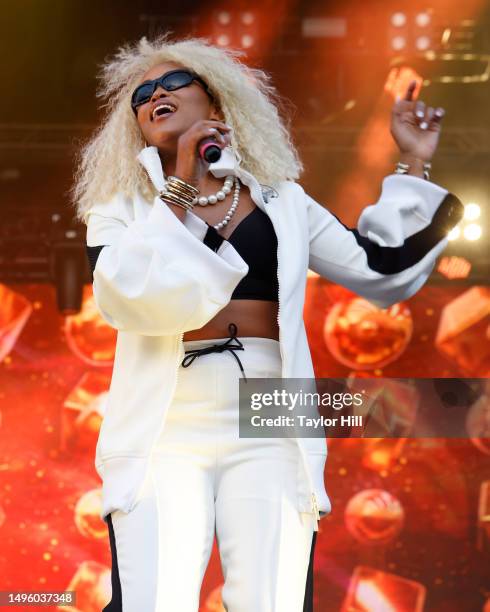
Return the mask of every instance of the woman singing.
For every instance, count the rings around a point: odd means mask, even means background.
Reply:
[[[327,450],[325,437],[239,437],[238,391],[253,378],[315,378],[302,315],[308,268],[383,307],[411,297],[422,287],[447,243],[446,233],[460,220],[462,206],[458,199],[428,179],[428,165],[436,149],[443,112],[413,100],[414,85],[393,107],[391,132],[401,152],[397,169],[383,180],[379,202],[364,208],[356,230],[348,228],[297,184],[302,167],[287,127],[278,110],[279,97],[265,72],[245,66],[237,53],[218,48],[201,39],[170,40],[167,34],[124,46],[102,66],[99,95],[107,102],[102,125],[81,151],[73,192],[79,218],[87,224],[87,250],[93,273],[94,298],[103,320],[119,331],[109,397],[97,444],[95,466],[104,484],[101,516],[108,524],[112,557],[112,599],[105,612],[198,612],[200,588],[216,535],[224,577],[222,600],[227,612],[300,612],[313,609],[312,571],[318,521],[332,509],[323,483]]]

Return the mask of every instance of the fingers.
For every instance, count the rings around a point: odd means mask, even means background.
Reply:
[[[219,129],[214,127],[209,128],[208,131],[210,134],[214,136],[218,143],[224,146],[228,146],[231,142],[231,133],[232,129],[224,124]],[[222,134],[220,131],[221,128],[226,133]]]
[[[413,79],[409,85],[406,92],[404,99],[404,100],[411,101],[413,100],[413,95],[417,85],[417,81]]]
[[[426,130],[440,123],[445,113],[444,109],[440,107],[434,109],[433,107],[427,107],[423,101],[416,101],[413,112],[415,116],[416,122],[422,130]]]
[[[433,116],[434,110],[432,107],[426,107],[425,110],[422,120],[419,125],[421,129],[425,130],[429,127],[432,116]]]
[[[435,109],[434,114],[432,118],[432,122],[435,123],[440,123],[443,118],[445,114],[445,112],[444,108],[440,107],[439,107]]]

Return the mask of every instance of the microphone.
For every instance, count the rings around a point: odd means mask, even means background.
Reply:
[[[215,163],[220,159],[221,155],[221,149],[216,143],[214,137],[206,137],[199,142],[199,151],[200,157],[204,160],[209,163]]]

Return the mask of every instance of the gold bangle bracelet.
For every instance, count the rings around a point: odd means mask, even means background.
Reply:
[[[191,194],[183,190],[179,187],[175,185],[167,185],[165,190],[164,191],[175,194],[191,201],[195,197]]]
[[[189,204],[190,206],[193,202],[190,202],[188,198],[186,198],[182,197],[177,194],[167,191],[166,192],[162,192],[161,196],[181,202],[184,204]]]
[[[188,206],[194,207],[194,202],[186,197],[182,197],[176,194],[170,192],[166,192],[161,195],[173,201],[177,201]]]
[[[194,193],[198,193],[199,189],[193,185],[190,184],[175,176],[171,176],[167,178],[169,181],[174,182],[179,184],[183,187]]]
[[[176,204],[188,210],[192,210],[193,204],[178,197],[173,194],[167,193],[160,194],[160,198],[167,203],[171,203]]]
[[[167,178],[170,183],[175,183],[179,185],[184,189],[188,191],[189,191],[190,194],[196,195],[199,193],[199,189],[192,185],[175,176],[171,176]]]
[[[171,193],[188,200],[191,201],[194,197],[194,196],[185,191],[180,189],[180,187],[173,185],[168,184],[162,189],[162,193]]]

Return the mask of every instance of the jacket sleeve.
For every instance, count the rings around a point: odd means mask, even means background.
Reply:
[[[393,174],[386,177],[383,182],[381,195],[377,203],[366,207],[359,217],[357,229],[347,227],[332,213],[305,194],[309,229],[309,267],[322,276],[353,291],[379,307],[384,308],[414,295],[428,279],[436,260],[448,243],[447,234],[463,217],[464,206],[455,196],[436,184],[414,176]]]
[[[119,194],[110,204],[97,204],[86,213],[87,233],[87,253],[92,270],[94,299],[103,319],[114,328],[149,336],[175,334],[202,327],[228,303],[235,287],[248,271],[248,266],[230,243],[219,236],[215,230],[194,214],[187,212],[184,224],[157,196],[147,217],[143,220],[125,221],[123,215],[117,214]]]

